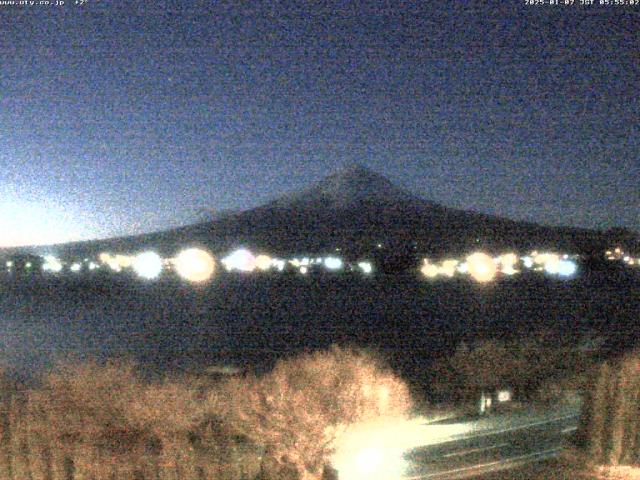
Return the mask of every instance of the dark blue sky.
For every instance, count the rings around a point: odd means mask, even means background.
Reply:
[[[158,229],[190,221],[199,209],[247,209],[287,191],[301,188],[346,164],[362,163],[424,197],[451,206],[544,223],[597,227],[624,226],[640,231],[640,7],[526,6],[524,0],[493,2],[262,2],[216,1],[137,2],[89,0],[82,8],[67,0],[64,6],[0,6],[0,245],[110,236]]]

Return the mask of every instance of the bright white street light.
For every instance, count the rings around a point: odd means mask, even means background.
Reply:
[[[245,249],[238,249],[223,259],[222,262],[225,267],[228,271],[238,270],[244,272],[250,272],[256,269],[256,259],[252,253]]]
[[[51,255],[44,256],[44,263],[42,266],[43,271],[47,271],[55,273],[59,273],[62,270],[63,266],[59,259]]]
[[[372,273],[373,269],[371,262],[363,261],[358,263],[358,266],[363,273],[368,275]]]
[[[563,260],[558,263],[557,272],[560,276],[567,277],[571,277],[575,275],[577,271],[577,264],[570,260]]]
[[[330,270],[337,270],[342,269],[343,265],[343,261],[339,258],[335,257],[328,257],[324,259],[324,261],[325,267]]]
[[[148,251],[137,255],[133,260],[132,266],[137,275],[142,278],[150,280],[159,277],[163,269],[162,260],[158,254],[152,251]]]

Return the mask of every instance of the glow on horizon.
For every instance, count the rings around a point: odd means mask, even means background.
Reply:
[[[0,248],[18,247],[44,245],[50,245],[97,238],[100,234],[80,215],[75,215],[71,209],[58,205],[54,202],[17,201],[5,200],[0,200]]]

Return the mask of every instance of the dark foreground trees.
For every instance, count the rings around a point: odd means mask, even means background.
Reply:
[[[224,379],[210,379],[204,376],[176,378],[153,382],[143,379],[129,363],[67,363],[43,377],[39,387],[28,390],[15,388],[7,383],[0,386],[0,479],[72,479],[159,480],[321,479],[338,439],[351,425],[373,419],[406,416],[412,405],[409,391],[405,383],[372,354],[348,349],[333,348],[280,361],[271,372],[261,376],[241,375]]]
[[[618,358],[606,361],[595,370],[591,384],[587,391],[579,434],[579,438],[591,461],[597,464],[614,465],[631,465],[640,466],[640,352],[638,350]]]
[[[440,401],[455,402],[477,399],[482,391],[490,392],[500,388],[512,388],[519,400],[557,400],[580,389],[592,363],[590,352],[578,345],[569,343],[561,344],[555,336],[547,332],[540,332],[523,339],[499,340],[491,339],[469,344],[461,343],[452,356],[434,364],[431,369],[431,392],[434,398]]]

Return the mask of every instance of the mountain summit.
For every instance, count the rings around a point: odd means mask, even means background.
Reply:
[[[385,205],[409,202],[415,202],[424,203],[424,200],[393,184],[385,177],[359,164],[355,164],[337,171],[303,190],[286,195],[271,203],[269,207],[286,208],[304,208],[329,207],[335,209],[347,209],[366,203]]]

